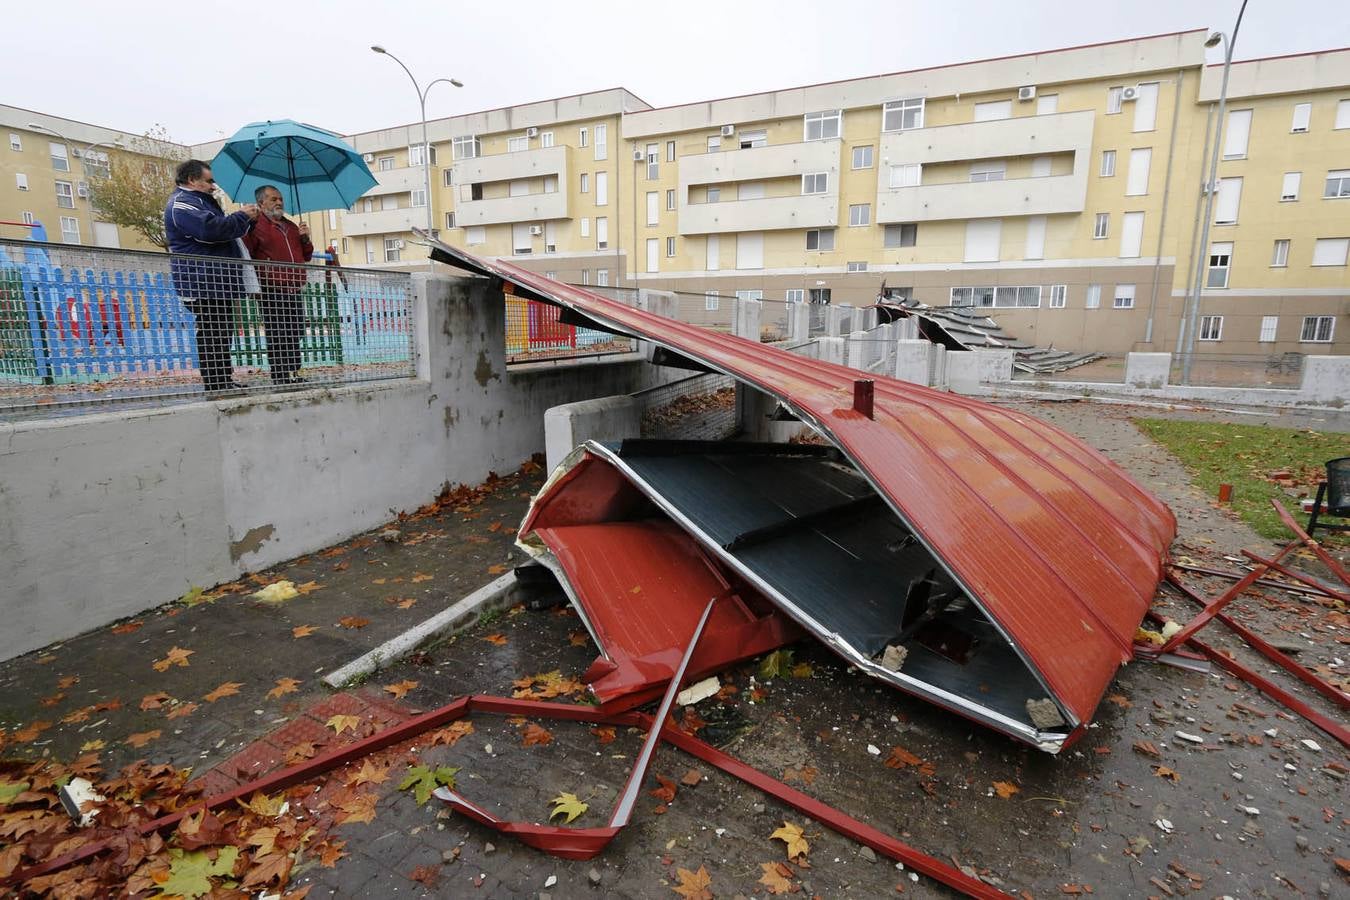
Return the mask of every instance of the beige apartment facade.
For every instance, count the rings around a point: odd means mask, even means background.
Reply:
[[[1191,31],[856,79],[655,109],[622,87],[431,121],[424,152],[420,123],[349,136],[379,183],[351,209],[310,215],[311,228],[350,265],[405,268],[428,265],[411,229],[430,226],[442,240],[573,283],[678,290],[715,315],[729,311],[731,297],[870,304],[882,291],[936,305],[967,305],[996,316],[1009,333],[1036,345],[1113,353],[1176,350],[1195,271],[1206,147],[1217,138],[1221,151],[1197,320],[1197,352],[1230,355],[1345,352],[1350,302],[1350,49],[1233,64],[1224,122],[1215,122],[1220,67],[1204,65],[1204,31]],[[189,148],[209,160],[219,144]]]

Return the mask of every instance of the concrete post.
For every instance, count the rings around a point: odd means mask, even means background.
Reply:
[[[678,310],[677,297],[673,292],[661,291],[650,289],[640,289],[638,297],[638,308],[669,318],[678,318]]]
[[[826,317],[825,322],[827,337],[842,337],[845,320],[849,318],[853,308],[846,305],[828,305],[825,309]]]
[[[912,316],[903,319],[899,319],[894,323],[897,329],[896,336],[898,340],[913,340],[919,338],[918,329],[918,320]]]
[[[950,354],[945,346],[938,344],[932,344],[928,384],[935,389],[945,391],[950,390],[947,365]]]
[[[895,343],[896,355],[893,376],[898,379],[926,386],[930,384],[931,358],[934,345],[926,340],[901,339]]]
[[[845,357],[844,339],[840,337],[833,337],[827,336],[816,339],[819,350],[818,358],[822,361],[843,365]]]
[[[1128,386],[1144,389],[1161,389],[1168,385],[1171,361],[1171,353],[1155,353],[1131,352],[1126,354],[1125,382]]]
[[[545,445],[548,470],[552,471],[574,448],[588,440],[612,441],[640,437],[640,410],[637,400],[628,394],[580,401],[553,407],[545,411],[544,418]]]
[[[810,312],[810,305],[804,302],[792,302],[787,305],[788,311],[789,333],[790,339],[795,342],[805,341],[809,339]]]
[[[1011,380],[1014,350],[975,350],[952,354],[947,360],[947,372],[952,391],[969,394],[985,392],[984,384],[1005,383]]]
[[[733,334],[758,342],[760,338],[761,331],[760,327],[762,307],[762,301],[737,298],[735,305],[735,316],[733,322]]]
[[[1304,363],[1304,372],[1300,390],[1301,399],[1307,402],[1340,407],[1350,401],[1350,356],[1307,356]]]
[[[874,359],[874,344],[872,331],[855,330],[845,338],[847,364],[852,368],[866,371]]]
[[[861,324],[855,324],[855,329],[868,330],[872,330],[878,326],[878,322],[879,310],[874,306],[861,309]]]

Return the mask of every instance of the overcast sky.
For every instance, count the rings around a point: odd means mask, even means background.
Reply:
[[[423,84],[437,77],[458,77],[466,87],[435,86],[426,113],[434,118],[623,85],[655,106],[1018,53],[1205,27],[1230,29],[1241,0],[1134,0],[1116,3],[1052,0],[994,4],[993,0],[929,0],[921,3],[856,0],[680,0],[674,3],[597,0],[583,3],[417,0],[379,4],[352,0],[259,4],[67,0],[63,2],[7,2],[0,18],[1,102],[137,133],[161,122],[174,139],[188,144],[222,137],[250,120],[289,117],[350,134],[419,120],[412,84],[393,61],[368,50],[376,42],[401,57]],[[1344,0],[1251,0],[1234,58],[1251,58],[1350,46],[1350,20]]]

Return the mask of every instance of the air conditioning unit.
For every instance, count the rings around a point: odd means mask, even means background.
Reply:
[[[646,157],[644,151],[639,148],[635,148],[633,152],[633,160],[640,162],[645,161]]]
[[[77,185],[77,195],[82,198],[87,198],[89,195],[89,184],[85,181],[80,181]]]
[[[1024,86],[1018,88],[1018,97],[1019,101],[1029,101],[1034,100],[1037,94],[1037,90],[1035,86]]]
[[[724,137],[729,137],[734,135],[735,131],[735,125],[723,125],[721,128],[721,135]]]
[[[374,153],[365,153],[362,158],[364,162],[369,163],[374,162],[375,158]]]
[[[1139,86],[1127,86],[1122,89],[1121,98],[1122,102],[1137,101],[1139,94]]]
[[[543,233],[543,225],[531,225],[529,228],[530,235],[535,236],[541,236]]]
[[[539,130],[537,127],[529,127],[526,131],[526,138],[535,138],[538,136]]]
[[[405,246],[404,240],[400,239],[396,239],[394,243],[395,249],[402,250]]]

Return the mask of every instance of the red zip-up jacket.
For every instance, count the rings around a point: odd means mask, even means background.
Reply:
[[[259,214],[253,228],[243,239],[250,254],[254,259],[290,263],[305,264],[309,262],[314,248],[309,237],[300,235],[297,225],[285,218],[275,222],[263,214]],[[257,272],[261,286],[266,290],[298,291],[307,281],[307,270],[285,266],[257,266]]]

